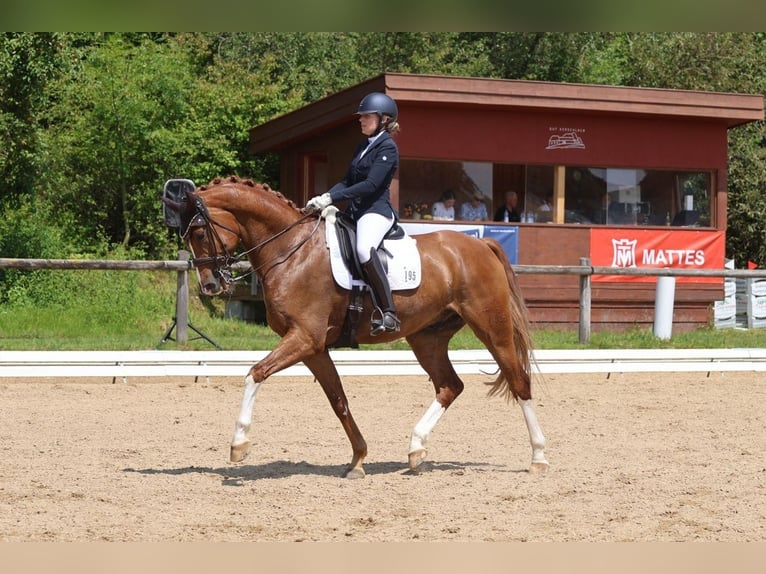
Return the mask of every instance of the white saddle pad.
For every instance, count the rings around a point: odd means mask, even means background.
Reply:
[[[384,248],[391,255],[386,257],[387,275],[391,291],[411,289],[419,287],[421,279],[421,263],[416,240],[408,234],[404,238],[393,240],[385,240],[383,244]],[[365,286],[365,282],[354,278],[342,258],[336,230],[336,225],[335,221],[338,210],[335,206],[329,206],[323,210],[322,215],[326,223],[326,241],[329,252],[333,277],[337,284],[345,289],[349,289],[353,286]]]

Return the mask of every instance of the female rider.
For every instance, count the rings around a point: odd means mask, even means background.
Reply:
[[[371,335],[376,336],[386,332],[399,332],[400,322],[396,314],[388,279],[376,251],[386,234],[396,221],[396,215],[390,200],[390,184],[398,166],[398,147],[391,136],[400,129],[397,121],[398,109],[394,100],[386,94],[373,92],[363,98],[356,113],[359,118],[362,133],[368,138],[358,148],[343,179],[324,194],[311,198],[307,203],[307,208],[322,210],[334,202],[350,200],[348,212],[356,223],[356,248],[358,257],[370,287],[375,307],[371,321]]]

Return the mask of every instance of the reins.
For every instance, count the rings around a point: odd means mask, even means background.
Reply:
[[[287,260],[296,252],[316,233],[321,223],[321,217],[317,217],[317,213],[307,213],[277,233],[236,256],[229,254],[216,229],[217,226],[238,235],[237,231],[221,223],[217,222],[211,218],[201,198],[197,197],[195,203],[197,210],[197,215],[205,221],[205,226],[213,238],[211,243],[216,254],[212,256],[199,258],[192,258],[189,264],[193,267],[214,263],[216,267],[215,271],[228,283],[242,280],[270,264],[280,264]],[[250,254],[259,250],[312,217],[316,217],[316,223],[311,231],[299,242],[288,250],[286,254],[280,254],[256,267],[251,268],[249,272],[235,278],[231,272],[231,267],[238,262],[246,260]],[[184,235],[187,236],[194,224],[195,216],[190,223]],[[217,245],[221,246],[224,251],[223,255],[217,255]]]

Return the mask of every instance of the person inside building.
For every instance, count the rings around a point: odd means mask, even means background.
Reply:
[[[390,185],[399,163],[398,147],[391,136],[399,131],[397,103],[389,96],[379,92],[372,92],[362,99],[356,113],[363,133],[367,138],[357,149],[343,179],[326,192],[309,200],[305,206],[310,209],[321,210],[338,201],[349,200],[347,211],[356,224],[356,251],[370,289],[375,308],[371,320],[371,335],[377,336],[387,332],[400,331],[400,321],[397,317],[388,278],[376,251],[386,234],[396,222],[396,215],[390,199]]]
[[[480,191],[476,190],[472,196],[470,201],[462,204],[460,210],[460,219],[464,221],[484,221],[488,220],[488,214],[484,196]]]
[[[455,220],[455,210],[454,206],[456,201],[454,192],[450,190],[446,190],[442,194],[439,200],[432,205],[432,216],[434,220]]]
[[[535,221],[539,223],[547,223],[552,221],[552,192],[548,192],[540,205],[537,209],[535,213]]]
[[[514,191],[507,191],[505,194],[505,203],[497,209],[494,215],[494,221],[505,222],[521,222],[521,217],[518,211],[518,194]]]

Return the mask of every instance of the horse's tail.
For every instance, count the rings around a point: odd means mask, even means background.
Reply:
[[[495,239],[485,238],[484,240],[504,267],[510,292],[511,322],[514,350],[516,354],[516,359],[513,363],[513,379],[529,392],[531,384],[531,375],[533,343],[530,332],[530,325],[527,316],[528,312],[519,287],[516,276],[501,245]],[[491,395],[502,394],[506,399],[519,398],[515,386],[505,375],[502,370],[492,384],[488,394]]]

